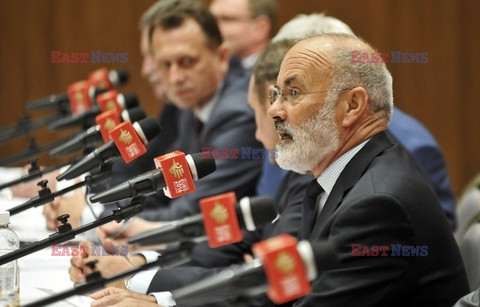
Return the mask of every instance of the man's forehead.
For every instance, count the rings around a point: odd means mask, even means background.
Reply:
[[[225,16],[242,14],[246,13],[250,13],[248,0],[213,0],[210,6],[210,11],[216,16]]]
[[[153,33],[152,44],[153,49],[161,50],[165,51],[181,45],[185,48],[190,48],[192,53],[197,51],[203,47],[207,48],[208,43],[203,32],[200,27],[196,22],[192,21],[186,20],[183,24],[178,27],[170,29],[165,29],[160,27],[156,27]],[[169,43],[165,43],[166,40]]]
[[[281,87],[284,86],[290,86],[299,83],[304,83],[316,76],[326,74],[330,71],[331,63],[329,56],[323,52],[317,52],[314,50],[302,48],[292,48],[286,55],[281,64],[277,81],[277,85]]]

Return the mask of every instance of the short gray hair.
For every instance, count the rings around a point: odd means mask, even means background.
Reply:
[[[369,106],[375,114],[377,119],[384,118],[390,119],[393,109],[393,79],[385,64],[380,61],[377,63],[359,63],[352,60],[352,52],[359,52],[370,54],[377,51],[367,43],[356,36],[343,34],[323,34],[319,37],[324,37],[340,43],[331,51],[332,59],[331,71],[332,75],[330,89],[349,89],[359,86],[364,88],[368,95]],[[361,44],[347,44],[350,39]]]
[[[324,33],[341,33],[355,35],[349,26],[335,17],[327,16],[322,13],[314,13],[309,15],[301,14],[289,21],[281,28],[272,40],[272,42],[288,39],[299,40]]]

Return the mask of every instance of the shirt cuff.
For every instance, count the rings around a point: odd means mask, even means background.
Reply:
[[[148,294],[154,296],[157,302],[157,304],[164,306],[174,306],[177,304],[176,303],[171,292],[155,292]]]
[[[128,290],[146,294],[151,282],[153,279],[158,270],[156,269],[150,269],[152,270],[143,271],[138,273],[134,275],[129,279],[128,286]]]
[[[141,255],[145,258],[146,262],[147,263],[151,263],[157,260],[160,254],[159,253],[155,251],[146,250],[144,251],[135,251],[131,253],[132,257],[134,255]]]

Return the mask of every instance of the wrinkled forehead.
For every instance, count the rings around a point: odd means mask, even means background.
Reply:
[[[301,85],[308,86],[313,85],[320,80],[325,80],[330,78],[332,62],[331,54],[332,52],[332,46],[327,42],[324,44],[313,44],[309,42],[302,41],[290,49],[285,56],[281,64],[279,74],[277,80],[277,86],[281,88],[295,85],[300,87]]]

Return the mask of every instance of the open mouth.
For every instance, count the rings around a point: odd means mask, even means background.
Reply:
[[[285,132],[279,131],[277,131],[277,132],[281,141],[282,140],[292,139],[292,136],[289,134]]]

